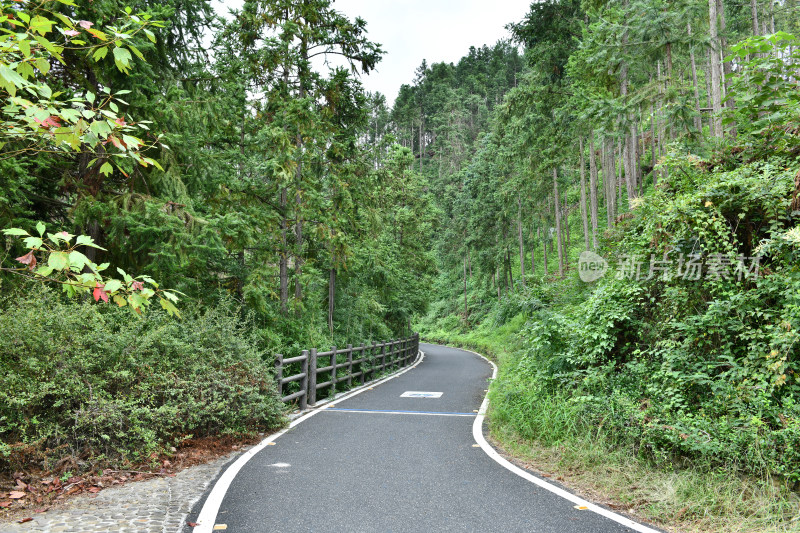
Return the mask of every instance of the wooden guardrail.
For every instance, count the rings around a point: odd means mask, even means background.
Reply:
[[[303,350],[300,356],[283,359],[283,354],[277,354],[275,362],[278,390],[284,403],[299,400],[300,409],[315,405],[317,400],[317,392],[323,389],[329,389],[331,397],[336,393],[337,384],[346,383],[346,388],[352,388],[354,380],[361,386],[386,370],[395,370],[406,366],[415,360],[419,351],[419,333],[407,338],[354,346],[349,344],[343,350],[332,347],[330,351],[319,352],[315,349]],[[294,382],[301,382],[299,391],[283,396],[284,386]],[[296,363],[300,363],[300,372],[287,377],[283,376],[285,368]],[[338,362],[340,356],[345,356],[343,362]],[[326,380],[320,383],[320,375]],[[319,367],[321,360],[325,366]]]

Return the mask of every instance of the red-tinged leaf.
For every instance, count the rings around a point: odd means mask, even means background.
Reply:
[[[91,28],[94,24],[94,23],[89,21],[83,20],[82,20],[78,22],[79,26],[80,26],[85,29]]]
[[[110,136],[109,139],[114,145],[117,149],[124,150],[124,148],[121,141],[114,136]]]
[[[125,120],[121,117],[115,119],[115,123],[120,126],[126,126],[126,124]]]
[[[80,34],[81,33],[75,30],[67,30],[63,32],[65,33],[64,34],[70,37],[72,37],[76,36]]]
[[[193,522],[186,522],[187,526],[191,527],[195,527],[199,526],[199,523]]]
[[[93,292],[95,303],[99,299],[105,301],[103,302],[108,303],[108,293],[102,288],[106,286],[102,284],[103,283],[98,283]]]
[[[0,501],[0,508],[7,508],[11,506],[13,502],[9,501]]]
[[[88,492],[93,493],[97,493],[101,491],[102,489],[99,487],[94,486],[88,488]]]
[[[23,492],[19,491],[13,491],[11,492],[10,492],[8,497],[11,499],[20,499],[25,497],[27,495]]]
[[[56,234],[56,235],[60,237],[65,240],[69,240],[70,239],[70,235],[69,233],[65,231],[62,231]]]
[[[138,290],[142,290],[144,286],[143,282],[137,281],[133,281],[131,284],[131,290],[134,291]]]
[[[23,524],[34,520],[30,517],[25,517],[27,518],[23,518],[17,521],[17,523]]]
[[[23,264],[28,265],[29,269],[32,270],[36,267],[37,261],[34,255],[32,250],[23,256],[16,258],[15,260]]]

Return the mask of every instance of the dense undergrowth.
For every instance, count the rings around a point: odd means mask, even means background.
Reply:
[[[186,309],[182,321],[153,310],[145,320],[132,320],[128,309],[65,300],[51,291],[34,291],[0,313],[0,471],[20,471],[35,465],[47,472],[61,459],[69,459],[80,471],[110,465],[144,464],[186,439],[211,435],[246,435],[283,425],[284,406],[278,401],[269,359],[230,302],[197,313]]]

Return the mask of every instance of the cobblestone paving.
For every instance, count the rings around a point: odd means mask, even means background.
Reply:
[[[60,508],[41,513],[31,513],[32,521],[24,524],[0,522],[0,533],[65,533],[69,532],[82,533],[129,532],[144,533],[175,533],[181,530],[189,511],[221,469],[233,456],[248,448],[244,448],[209,463],[188,468],[180,472],[174,477],[160,477],[144,481],[134,482],[118,487],[111,487],[100,492],[93,498],[86,495],[78,496],[67,502]]]

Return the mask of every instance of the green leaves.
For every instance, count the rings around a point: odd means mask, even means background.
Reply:
[[[50,252],[47,263],[52,269],[60,271],[65,269],[69,267],[69,255],[64,252],[59,251],[55,252]]]
[[[24,237],[22,241],[29,252],[15,260],[24,267],[11,269],[0,267],[4,271],[28,276],[29,271],[34,273],[33,281],[40,282],[55,281],[61,284],[64,291],[70,296],[91,292],[96,301],[108,302],[111,296],[119,306],[121,301],[126,302],[136,314],[140,315],[153,298],[166,299],[169,305],[161,304],[171,315],[180,316],[174,304],[179,300],[176,291],[163,291],[150,276],[134,278],[121,269],[117,269],[123,280],[105,277],[100,273],[108,267],[107,263],[98,266],[77,248],[85,246],[101,250],[105,250],[96,245],[91,237],[79,234],[72,245],[72,239],[76,236],[64,231],[47,234],[49,243],[39,236],[32,236],[22,229],[9,227],[1,232],[9,237]],[[43,236],[46,231],[45,223],[39,222],[36,227],[39,235]],[[39,263],[45,263],[37,269]]]
[[[132,58],[130,51],[122,47],[117,47],[113,49],[113,54],[116,66],[122,72],[127,74],[130,70],[130,62]]]
[[[30,21],[29,27],[33,31],[38,33],[43,36],[52,31],[53,25],[54,23],[50,20],[40,15],[35,15]]]

